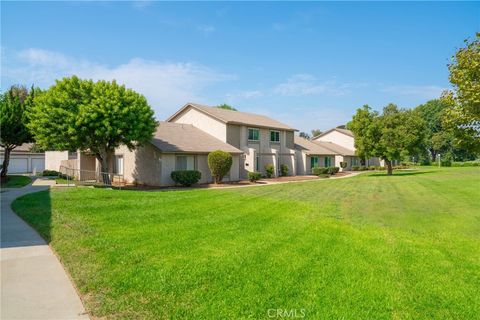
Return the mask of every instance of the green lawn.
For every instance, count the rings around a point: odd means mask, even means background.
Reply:
[[[3,188],[19,188],[27,185],[31,183],[31,179],[27,176],[13,175],[9,175],[7,176],[7,180],[4,184],[2,181],[1,186]]]
[[[25,196],[15,201],[13,208],[49,240],[73,278],[91,316],[113,319],[137,319],[180,318],[209,319],[268,318],[268,309],[295,310],[309,319],[478,319],[480,309],[480,168],[425,168],[415,172],[398,172],[389,178],[382,173],[366,173],[350,179],[326,180],[238,189],[149,192],[78,188],[47,191]]]

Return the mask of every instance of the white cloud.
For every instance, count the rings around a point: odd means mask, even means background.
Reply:
[[[202,33],[206,36],[210,35],[211,34],[216,31],[216,28],[214,26],[210,25],[201,25],[196,27],[197,31],[201,32]]]
[[[54,80],[67,76],[76,75],[82,78],[94,79],[115,80],[129,87],[146,96],[149,102],[155,110],[159,119],[163,119],[188,101],[208,102],[203,95],[204,89],[217,83],[236,79],[231,75],[223,74],[209,67],[195,63],[163,62],[134,58],[123,64],[111,66],[74,58],[57,52],[40,49],[29,49],[16,53],[4,66],[2,76],[12,80],[12,83],[19,83],[34,84],[44,88],[53,84]]]
[[[414,96],[427,99],[438,98],[441,96],[442,92],[448,89],[448,88],[438,86],[430,85],[423,85],[418,86],[412,85],[392,85],[390,86],[385,86],[380,89],[381,92],[391,93],[395,94],[402,95]]]
[[[281,83],[274,88],[274,93],[279,94],[285,96],[294,96],[315,95],[319,94],[334,95],[345,95],[348,91],[351,85],[347,83],[343,84],[337,84],[335,80],[322,82],[317,81],[317,78],[312,75],[308,74],[296,74],[291,77],[285,82]]]

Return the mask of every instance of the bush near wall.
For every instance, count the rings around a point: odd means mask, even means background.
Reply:
[[[288,165],[284,164],[283,164],[280,166],[281,176],[287,176],[288,172],[289,172],[289,168]]]
[[[344,161],[343,161],[341,162],[340,163],[340,167],[344,169],[348,166],[348,163]]]
[[[225,175],[227,175],[231,168],[233,161],[232,155],[230,153],[219,150],[208,153],[208,165],[212,175],[215,183],[220,183]]]
[[[59,172],[54,170],[45,170],[42,172],[42,176],[59,176]]]
[[[337,173],[338,173],[340,168],[338,167],[328,167],[327,169],[328,174],[333,175]]]
[[[200,172],[196,170],[179,170],[175,171],[171,171],[171,177],[174,182],[178,184],[180,184],[184,186],[190,186],[197,183],[201,178],[201,172]]]
[[[273,164],[266,164],[265,166],[265,170],[266,176],[267,178],[271,178],[273,176],[274,172],[274,168]]]
[[[251,182],[255,182],[261,179],[261,173],[259,172],[249,172],[248,174],[248,178]]]
[[[312,174],[315,175],[319,175],[328,174],[328,168],[324,167],[313,167],[312,170]]]

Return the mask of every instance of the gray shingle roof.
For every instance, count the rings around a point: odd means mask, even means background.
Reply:
[[[186,105],[169,118],[168,117],[167,121],[171,121],[179,114],[184,110],[189,107],[194,108],[215,118],[220,121],[225,123],[246,125],[251,126],[295,131],[295,129],[287,125],[263,115],[256,114],[238,111],[229,110],[213,107],[203,105],[195,103],[187,103]]]
[[[220,140],[189,124],[183,124],[167,122],[159,122],[156,133],[150,142],[156,147],[163,152],[171,153],[208,153],[212,151],[219,150],[225,151],[231,153],[243,153],[242,151]]]
[[[298,150],[302,151],[308,155],[334,155],[337,153],[332,150],[308,140],[298,136],[294,136],[295,149]]]
[[[337,154],[345,156],[355,156],[355,151],[350,149],[345,148],[337,144],[331,142],[321,141],[315,140],[317,141],[311,141],[314,143],[320,146],[331,150]]]

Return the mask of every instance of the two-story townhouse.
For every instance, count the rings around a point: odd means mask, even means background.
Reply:
[[[273,165],[277,176],[280,172],[280,165],[287,165],[289,169],[289,175],[295,175],[297,170],[296,165],[294,143],[294,133],[296,129],[266,116],[244,112],[223,109],[192,103],[188,103],[166,120],[170,122],[190,124],[224,142],[229,144],[238,149],[242,150],[244,154],[240,159],[240,171],[239,175],[242,179],[247,177],[248,172],[260,172],[265,173],[265,166],[269,164]]]

